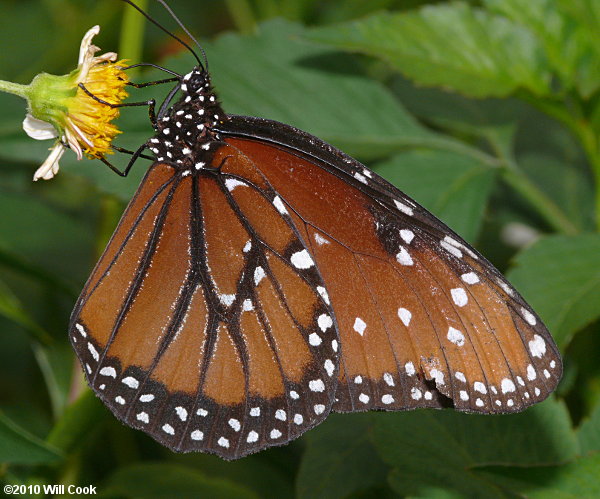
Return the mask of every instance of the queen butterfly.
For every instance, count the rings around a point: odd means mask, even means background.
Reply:
[[[276,121],[225,114],[218,101],[205,65],[199,64],[179,79],[169,97],[182,93],[175,105],[163,104],[155,122],[156,134],[138,150],[149,149],[156,157],[84,288],[72,314],[69,336],[92,388],[122,422],[144,431],[175,452],[202,451],[233,459],[291,441],[324,420],[330,412],[453,407],[460,411],[491,414],[516,412],[545,399],[555,388],[563,372],[559,351],[541,320],[491,263],[424,208],[356,160],[307,133]]]

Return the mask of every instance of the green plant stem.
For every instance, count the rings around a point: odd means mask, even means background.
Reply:
[[[589,122],[581,120],[575,123],[576,128],[575,132],[580,139],[591,167],[595,182],[595,217],[597,230],[600,232],[600,146],[597,134],[590,125]]]
[[[504,166],[500,169],[503,180],[524,198],[552,228],[561,233],[572,235],[579,233],[577,229],[574,225],[558,206],[531,181],[521,170]]]
[[[146,21],[144,17],[133,8],[125,8],[121,30],[119,49],[120,57],[127,59],[133,64],[141,62],[143,53],[144,30]],[[147,10],[148,0],[137,0],[136,4],[143,10]],[[134,77],[137,73],[137,69],[129,70],[130,77]]]
[[[240,32],[244,34],[252,34],[256,29],[256,20],[253,14],[251,6],[247,0],[225,0],[230,15],[235,25]]]
[[[523,197],[552,228],[561,233],[568,234],[578,234],[578,229],[555,203],[528,178],[520,169],[514,160],[493,141],[489,142],[496,152],[497,158],[476,148],[462,144],[458,141],[441,139],[436,141],[429,140],[425,146],[466,155],[475,159],[490,167],[498,168],[504,181]],[[419,144],[414,142],[410,145],[417,148]]]
[[[23,98],[27,98],[28,96],[29,86],[2,80],[0,80],[0,91],[8,93],[19,96]]]
[[[568,110],[567,106],[561,102],[547,101],[536,99],[526,94],[519,96],[538,109],[554,118],[570,129],[574,136],[578,139],[582,146],[591,169],[595,182],[595,193],[594,197],[595,209],[595,217],[597,229],[600,233],[600,147],[598,135],[589,122],[580,112],[578,116],[573,116]]]
[[[558,232],[566,234],[578,234],[578,229],[564,213],[557,204],[532,182],[522,170],[515,159],[512,152],[512,146],[508,147],[504,141],[498,140],[496,135],[487,134],[487,138],[488,142],[496,154],[497,166],[500,167],[502,179],[524,198],[550,226]]]

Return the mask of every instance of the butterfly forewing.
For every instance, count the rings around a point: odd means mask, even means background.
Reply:
[[[337,376],[336,331],[333,314],[322,294],[324,284],[297,230],[269,185],[254,172],[225,174],[190,175],[159,163],[151,169],[84,291],[72,318],[72,341],[85,366],[90,384],[118,417],[133,426],[144,430],[165,445],[179,451],[205,450],[230,459],[289,441],[324,419],[332,406]],[[244,168],[230,157],[228,161],[239,170]],[[163,195],[152,194],[160,184]]]

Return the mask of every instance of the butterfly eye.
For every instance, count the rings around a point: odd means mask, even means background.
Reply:
[[[522,297],[483,256],[428,211],[359,162],[310,135],[289,126],[264,119],[227,115],[221,108],[205,66],[198,65],[179,81],[180,99],[159,113],[155,135],[147,143],[157,155],[84,289],[73,311],[70,338],[93,389],[119,419],[146,432],[174,451],[204,451],[232,459],[288,442],[323,421],[332,412],[452,407],[460,411],[490,414],[516,412],[545,399],[555,388],[562,374],[561,358],[548,330]]]

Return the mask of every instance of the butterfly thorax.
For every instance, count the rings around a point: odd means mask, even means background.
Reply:
[[[227,116],[222,109],[211,85],[209,72],[197,67],[182,78],[178,85],[181,92],[181,97],[167,112],[165,116],[159,119],[156,126],[156,134],[147,143],[148,147],[156,156],[157,160],[169,163],[179,169],[190,169],[198,163],[197,159],[201,154],[202,149],[206,150],[210,142],[218,139],[217,134],[212,130],[214,126],[227,120]]]

